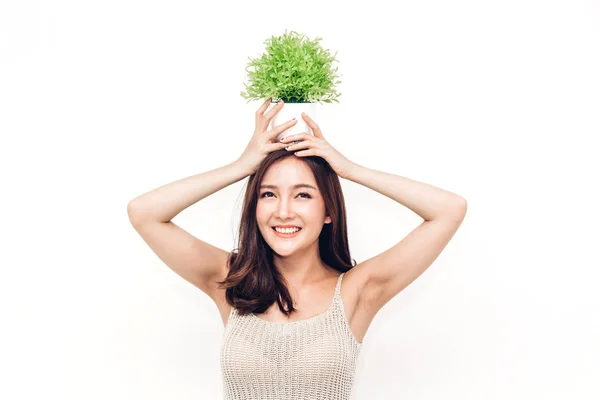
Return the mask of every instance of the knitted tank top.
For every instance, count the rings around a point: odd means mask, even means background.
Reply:
[[[311,318],[289,322],[273,322],[264,320],[253,314],[243,316],[233,307],[224,331],[220,356],[225,400],[311,400],[315,399],[340,400],[350,400],[356,363],[362,344],[357,342],[352,333],[346,317],[340,292],[341,282],[344,272],[338,278],[332,302],[328,310]]]

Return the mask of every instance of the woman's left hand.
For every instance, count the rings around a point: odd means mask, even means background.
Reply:
[[[319,156],[326,160],[340,177],[347,179],[352,170],[356,165],[345,157],[328,143],[325,139],[318,125],[306,114],[302,114],[303,118],[312,130],[314,136],[307,133],[303,133],[293,134],[282,139],[280,143],[290,143],[285,149],[288,151],[294,151],[296,156]]]

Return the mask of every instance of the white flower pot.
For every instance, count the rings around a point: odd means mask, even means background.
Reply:
[[[288,136],[292,134],[305,132],[312,135],[313,134],[312,130],[304,120],[301,114],[303,112],[308,115],[311,119],[316,120],[316,103],[284,103],[283,107],[275,115],[272,119],[268,131],[279,125],[285,124],[285,123],[293,118],[296,118],[296,124],[277,135],[274,142],[279,142],[280,138]],[[271,102],[267,112],[277,104],[277,102]]]

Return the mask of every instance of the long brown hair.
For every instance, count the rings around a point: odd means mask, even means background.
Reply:
[[[244,315],[248,313],[263,313],[276,301],[280,309],[286,316],[297,310],[293,306],[292,298],[285,284],[285,280],[273,263],[273,251],[263,237],[258,227],[256,219],[256,211],[260,185],[267,170],[274,163],[287,157],[293,157],[304,162],[311,168],[325,204],[325,212],[331,219],[331,223],[324,224],[318,240],[320,258],[324,263],[341,272],[345,272],[356,265],[356,261],[351,258],[348,243],[346,209],[339,177],[326,160],[318,156],[308,156],[298,157],[284,149],[271,152],[267,155],[254,174],[250,175],[245,193],[241,218],[238,247],[231,252],[227,264],[229,271],[225,280],[218,282],[221,288],[226,288],[226,301]],[[287,310],[283,307],[287,303]]]

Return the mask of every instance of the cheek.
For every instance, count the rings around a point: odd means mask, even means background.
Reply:
[[[270,213],[268,210],[269,210],[269,207],[261,206],[259,202],[259,204],[256,208],[256,219],[260,221],[261,220],[263,220],[269,217]]]

